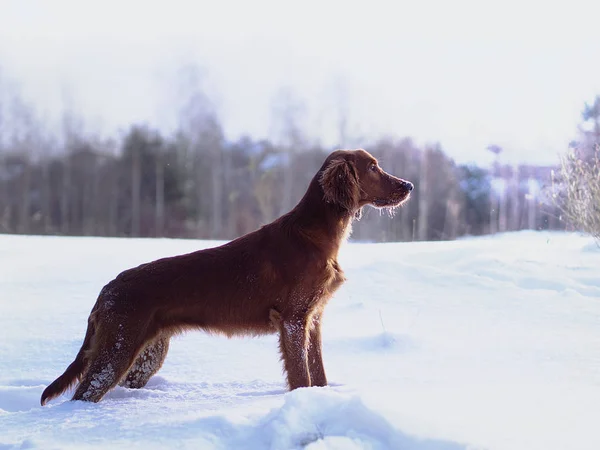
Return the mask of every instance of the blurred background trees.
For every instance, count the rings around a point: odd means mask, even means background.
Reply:
[[[232,141],[225,135],[216,106],[202,83],[202,73],[196,67],[185,67],[180,74],[178,106],[171,111],[177,125],[171,133],[164,133],[145,124],[126,124],[120,136],[100,136],[88,131],[74,110],[65,111],[60,130],[49,128],[34,106],[20,96],[17,88],[0,75],[0,233],[105,236],[180,237],[214,239],[231,239],[253,230],[288,211],[304,193],[309,182],[332,148],[324,148],[317,137],[307,135],[303,125],[307,105],[289,88],[282,88],[272,100],[272,139],[261,139],[245,136]],[[382,166],[389,172],[412,181],[416,187],[411,200],[390,219],[377,210],[366,208],[364,216],[354,227],[353,239],[369,241],[437,240],[525,229],[562,229],[566,225],[558,219],[565,207],[548,200],[544,194],[554,167],[503,164],[500,157],[489,167],[456,164],[444,151],[442,142],[420,147],[409,137],[389,136],[369,141],[362,138],[361,145],[381,160]],[[593,165],[600,137],[600,98],[584,108],[581,141],[577,146],[577,159]],[[340,147],[349,147],[361,137],[352,135],[348,119],[351,115],[340,84],[337,101]],[[503,149],[492,144],[487,149],[499,157]]]

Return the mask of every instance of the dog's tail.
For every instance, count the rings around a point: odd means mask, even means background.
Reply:
[[[94,316],[92,312],[88,321],[88,325],[83,343],[74,361],[68,367],[65,372],[47,387],[42,394],[41,399],[41,405],[44,406],[50,400],[60,395],[74,384],[78,382],[86,367],[87,363],[87,358],[91,343],[96,331]]]

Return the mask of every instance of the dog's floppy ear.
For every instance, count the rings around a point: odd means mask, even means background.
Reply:
[[[351,162],[347,161],[343,158],[332,160],[324,170],[320,178],[320,182],[323,189],[326,202],[331,203],[336,203],[352,213],[358,206],[360,191],[356,172]]]

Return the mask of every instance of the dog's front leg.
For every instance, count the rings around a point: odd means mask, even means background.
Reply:
[[[313,316],[310,332],[310,337],[308,347],[308,361],[311,383],[312,386],[327,386],[327,381],[322,356],[321,325],[321,315],[320,313]]]
[[[308,338],[307,317],[294,317],[287,319],[282,317],[280,323],[280,347],[285,369],[287,373],[288,385],[291,390],[301,387],[309,387],[311,383],[307,354]]]

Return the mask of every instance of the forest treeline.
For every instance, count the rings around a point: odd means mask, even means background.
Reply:
[[[233,141],[227,138],[218,115],[206,93],[197,87],[189,90],[176,114],[178,122],[176,130],[167,135],[145,124],[129,124],[122,135],[106,137],[84,132],[80,118],[71,111],[65,113],[60,131],[49,131],[37,114],[35,108],[16,95],[0,97],[4,102],[0,108],[0,233],[139,237],[176,237],[214,239],[231,239],[253,230],[291,209],[300,198],[331,148],[325,148],[302,133],[295,121],[291,103],[282,109],[280,120],[281,139],[261,140],[248,136]],[[415,189],[411,200],[391,217],[367,207],[362,219],[354,226],[353,239],[375,241],[437,240],[525,229],[564,229],[558,211],[544,195],[553,167],[493,165],[489,167],[456,164],[443,150],[441,143],[419,148],[410,138],[382,138],[360,145],[380,159],[385,170],[414,182]],[[498,155],[502,149],[492,145],[486,150]]]

